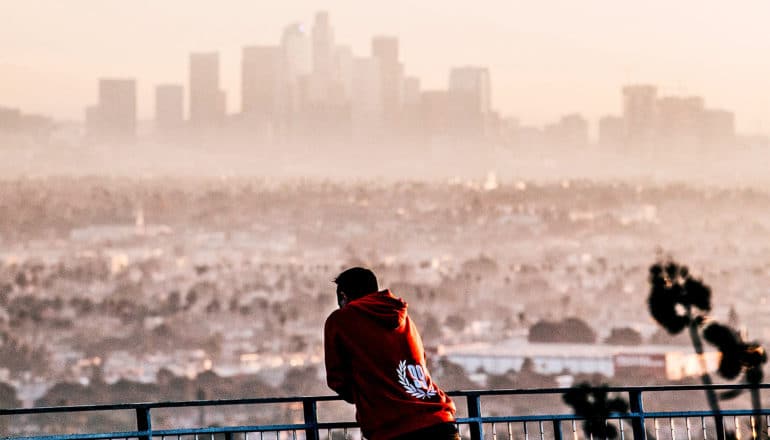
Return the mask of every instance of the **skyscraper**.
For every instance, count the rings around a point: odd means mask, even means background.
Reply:
[[[301,107],[303,96],[302,90],[303,83],[307,83],[307,78],[312,69],[311,47],[309,38],[304,26],[299,23],[292,23],[284,28],[281,41],[282,55],[282,80],[280,86],[280,117],[282,127],[281,131],[289,134],[295,133],[300,127],[299,115],[302,111]]]
[[[352,88],[353,54],[352,49],[348,46],[341,45],[334,48],[334,76],[338,78],[341,84],[345,99],[350,101]]]
[[[172,84],[164,84],[156,86],[155,93],[155,117],[156,129],[160,131],[166,131],[178,129],[184,124],[184,89],[182,85]]]
[[[656,116],[656,102],[657,88],[651,85],[631,85],[622,88],[623,100],[623,118],[625,125],[625,137],[628,142],[637,144],[642,143],[649,143],[652,139],[655,132]]]
[[[488,114],[491,110],[491,86],[489,70],[483,67],[466,66],[450,69],[449,89],[451,93],[464,95],[470,105],[472,104],[471,110],[483,114]]]
[[[454,116],[455,120],[453,124],[455,130],[459,133],[473,137],[483,136],[487,134],[487,127],[491,111],[491,84],[489,70],[483,67],[466,66],[451,69],[449,80],[449,91],[455,103],[459,113]]]
[[[380,88],[383,116],[387,124],[391,127],[395,126],[398,122],[397,118],[400,113],[402,105],[403,67],[399,60],[398,41],[397,37],[377,36],[372,39],[372,57],[378,60],[379,68]]]
[[[98,85],[98,101],[96,105],[87,109],[86,114],[88,135],[93,139],[112,141],[121,140],[129,140],[135,137],[137,121],[137,98],[136,79],[100,79]]]
[[[190,108],[189,114],[191,125],[199,127],[220,123],[224,118],[226,111],[226,98],[224,92],[220,89],[219,68],[219,54],[215,52],[209,53],[194,53],[190,55],[189,76],[189,104]]]
[[[373,58],[363,57],[353,57],[351,101],[351,120],[353,136],[360,138],[367,135],[377,135],[381,129],[382,111],[380,70],[378,60]]]
[[[679,146],[694,146],[699,140],[699,131],[704,109],[704,100],[699,97],[687,97],[670,96],[661,98],[656,101],[656,138],[668,144]]]
[[[299,23],[292,23],[284,28],[281,43],[283,53],[284,63],[283,74],[287,82],[294,83],[301,77],[310,73],[312,69],[312,62],[310,41],[306,31],[305,26]]]
[[[326,81],[333,80],[333,68],[334,33],[329,20],[329,14],[325,11],[318,11],[315,16],[315,20],[312,29],[312,45],[313,73]]]
[[[243,48],[242,55],[241,98],[241,108],[244,115],[258,116],[267,119],[273,119],[277,116],[281,77],[282,57],[281,47],[275,46],[249,46]]]

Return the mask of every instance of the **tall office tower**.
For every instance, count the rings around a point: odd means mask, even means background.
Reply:
[[[281,41],[282,59],[282,79],[280,87],[280,110],[281,118],[286,121],[287,127],[292,127],[297,121],[291,122],[301,110],[302,92],[302,87],[312,69],[311,47],[309,38],[303,24],[293,23],[284,28]],[[295,128],[288,128],[289,132]]]
[[[304,26],[299,23],[292,23],[284,28],[281,43],[284,67],[283,72],[285,79],[289,82],[296,82],[301,77],[310,73],[312,69],[312,62],[310,41]]]
[[[449,91],[457,105],[459,113],[455,128],[458,132],[472,136],[483,136],[487,134],[487,126],[491,112],[491,85],[489,69],[481,67],[466,66],[451,69],[449,80]]]
[[[100,79],[98,85],[98,101],[96,105],[86,110],[87,128],[89,137],[100,140],[129,140],[135,137],[137,122],[137,96],[136,79]]]
[[[378,60],[380,73],[379,72],[380,82],[381,98],[383,110],[383,115],[387,124],[392,126],[398,122],[397,118],[401,109],[402,103],[403,67],[399,60],[398,38],[394,37],[378,36],[372,39],[372,57]]]
[[[620,148],[625,143],[625,124],[622,117],[609,115],[600,118],[598,125],[598,138],[599,146],[608,149],[613,149]]]
[[[449,91],[456,94],[461,94],[465,96],[474,111],[484,114],[491,112],[491,84],[489,72],[488,68],[467,66],[465,67],[454,68],[450,70]]]
[[[404,78],[402,85],[402,115],[400,123],[401,130],[407,135],[412,136],[420,134],[421,130],[421,85],[419,77],[409,76]]]
[[[318,11],[315,16],[315,20],[312,29],[312,55],[313,63],[312,68],[314,74],[327,81],[333,79],[333,66],[334,34],[333,29],[330,24],[328,12],[324,11]]]
[[[155,93],[155,119],[156,129],[160,131],[167,131],[179,129],[184,124],[184,89],[182,85],[170,84],[164,84],[156,86]]]
[[[699,131],[704,109],[704,100],[699,97],[675,97],[662,97],[656,101],[656,138],[666,144],[677,146],[694,146],[699,140]]]
[[[646,143],[651,142],[655,134],[656,112],[656,102],[657,88],[651,85],[631,85],[623,87],[622,91],[623,97],[623,119],[625,123],[625,137],[628,142],[633,144]]]
[[[419,105],[421,92],[421,83],[419,77],[408,76],[404,78],[402,90],[402,101],[405,106]]]
[[[349,101],[351,97],[352,85],[353,59],[353,54],[352,49],[348,46],[341,45],[334,48],[334,76],[339,79],[344,96],[344,99]]]
[[[244,115],[258,116],[269,120],[277,117],[277,110],[281,80],[282,56],[281,48],[277,46],[249,46],[243,48],[242,55],[241,98],[241,108]]]
[[[225,97],[224,91],[220,90],[219,67],[219,54],[215,52],[209,53],[194,53],[190,55],[189,76],[189,118],[192,126],[206,126],[222,122],[226,113],[224,105]]]
[[[351,122],[353,135],[358,138],[376,135],[380,132],[382,118],[381,83],[379,74],[380,70],[378,59],[363,57],[353,57],[351,101]]]

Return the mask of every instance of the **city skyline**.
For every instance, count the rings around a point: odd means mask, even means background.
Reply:
[[[367,45],[376,35],[391,35],[399,38],[400,57],[408,75],[421,78],[424,89],[445,88],[451,66],[474,65],[490,66],[494,108],[527,124],[543,125],[570,113],[581,113],[594,123],[602,116],[621,112],[618,88],[627,83],[649,83],[659,86],[660,95],[705,95],[710,105],[735,111],[738,132],[765,132],[763,117],[767,84],[757,82],[757,78],[770,76],[770,67],[757,57],[768,44],[750,36],[757,31],[746,11],[729,14],[719,8],[702,6],[690,20],[678,23],[682,36],[672,39],[673,19],[694,11],[680,5],[667,9],[660,23],[645,22],[645,18],[656,17],[664,9],[659,5],[627,7],[628,11],[600,2],[574,16],[572,21],[595,22],[600,9],[606,13],[601,30],[577,32],[581,27],[557,15],[538,33],[532,28],[547,15],[538,7],[523,7],[506,24],[494,11],[511,12],[514,7],[487,5],[464,17],[462,7],[437,9],[430,2],[415,12],[398,3],[386,14],[379,5],[371,10],[331,3],[322,7],[329,11],[337,40],[351,45],[356,55],[368,54]],[[142,48],[140,36],[124,34],[125,25],[113,22],[115,13],[127,14],[128,21],[141,19],[149,37],[164,19],[174,15],[173,1],[161,8],[139,3],[130,11],[113,4],[92,8],[91,13],[102,19],[99,25],[90,24],[60,35],[55,43],[49,34],[63,28],[51,15],[64,17],[93,2],[81,0],[66,8],[34,2],[9,8],[9,23],[4,32],[15,33],[16,38],[2,38],[5,56],[1,60],[4,105],[20,107],[25,112],[43,112],[59,118],[82,119],[82,105],[95,101],[94,79],[105,77],[137,78],[139,118],[150,119],[153,113],[155,84],[178,83],[185,77],[186,57],[193,52],[219,52],[221,61],[222,87],[230,97],[240,96],[240,52],[244,46],[278,44],[281,28],[298,18],[309,28],[318,5],[292,3],[279,7],[273,13],[243,14],[253,8],[236,1],[244,17],[232,23],[232,29],[221,29],[193,39],[190,29],[203,23],[197,13],[202,6],[191,6],[174,20],[178,31],[156,41],[158,48]],[[626,52],[639,60],[640,68],[628,65],[600,44],[601,33],[614,29],[618,42],[627,44]],[[111,24],[116,28],[114,34],[105,33],[102,43],[81,44],[80,56],[61,62],[72,50],[72,41],[88,41],[88,31]],[[726,29],[739,28],[737,32],[704,32],[704,18],[721,15]],[[468,31],[458,37],[447,32],[446,22],[462,23]],[[585,45],[590,40],[597,45],[575,49],[571,57],[558,59],[567,47]],[[432,31],[420,38],[413,33],[415,24],[421,22]],[[234,7],[226,11],[212,10],[210,20],[216,20],[233,13]],[[639,18],[643,23],[626,23],[627,32],[621,30],[621,16]],[[228,99],[228,112],[239,112],[239,99]],[[39,85],[35,93],[25,93],[25,80]],[[254,22],[248,39],[241,29],[250,18]],[[683,74],[684,64],[700,74],[691,79]],[[86,65],[92,67],[90,77],[76,73]],[[118,58],[96,57],[99,52],[119,54]],[[507,32],[521,32],[520,39],[507,39]],[[556,2],[562,11],[573,10],[571,5]],[[44,26],[50,31],[33,33],[32,28]],[[487,32],[479,29],[479,23],[488,20]],[[659,58],[658,67],[649,63],[650,56]],[[597,75],[587,75],[587,65],[597,70]],[[558,39],[554,28],[562,26],[563,34]],[[712,60],[723,67],[718,69],[706,65]],[[50,89],[59,90],[55,100],[50,98]],[[377,12],[383,17],[375,22],[371,16]],[[420,52],[432,47],[429,58]],[[499,56],[503,49],[516,55]],[[528,25],[521,17],[529,15],[532,20]],[[670,73],[679,70],[681,74],[665,76],[666,69]],[[113,63],[105,69],[98,66],[109,61]],[[719,50],[735,46],[741,51]],[[490,40],[489,35],[497,33],[498,39]],[[609,63],[615,66],[601,71]],[[693,42],[700,35],[698,47]]]

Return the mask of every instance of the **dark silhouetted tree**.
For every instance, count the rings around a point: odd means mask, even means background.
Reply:
[[[576,415],[584,418],[583,427],[587,437],[591,436],[595,438],[614,439],[619,435],[616,426],[605,422],[613,413],[622,414],[628,412],[628,403],[621,398],[609,398],[606,384],[595,388],[586,383],[582,383],[566,392],[563,396],[564,402],[573,408]]]
[[[745,343],[734,329],[715,322],[706,314],[711,310],[711,288],[692,276],[686,266],[682,266],[672,261],[655,263],[650,269],[650,278],[651,290],[648,303],[652,316],[671,334],[676,334],[687,328],[695,350],[701,362],[702,382],[706,385],[712,384],[703,353],[703,345],[702,338],[717,347],[722,355],[718,371],[721,376],[727,379],[735,379],[743,372],[747,383],[757,385],[762,381],[762,365],[768,360],[765,351],[757,342]],[[724,430],[717,396],[713,389],[707,389],[706,393],[709,405],[716,416],[716,430]],[[758,388],[752,386],[752,404],[755,418],[761,411]],[[733,392],[722,393],[722,399],[735,397],[738,393]]]

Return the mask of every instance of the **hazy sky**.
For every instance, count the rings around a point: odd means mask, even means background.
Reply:
[[[594,123],[601,114],[620,113],[620,85],[630,82],[656,83],[664,94],[696,94],[704,96],[707,106],[735,110],[739,130],[770,133],[770,34],[768,30],[770,3],[766,0],[717,1],[703,0],[558,0],[498,1],[397,0],[381,1],[343,0],[313,1],[281,0],[0,0],[0,104],[80,120],[85,106],[95,102],[97,77],[136,77],[139,81],[140,118],[151,117],[152,89],[158,82],[186,82],[189,51],[220,51],[223,83],[231,112],[239,108],[240,47],[251,44],[277,44],[284,24],[297,20],[311,25],[314,11],[328,9],[338,42],[350,44],[357,55],[368,55],[370,37],[379,34],[398,35],[406,73],[421,77],[425,88],[444,88],[451,65],[488,65],[492,74],[493,105],[505,114],[518,117],[525,123],[541,125],[569,112],[582,112]]]

